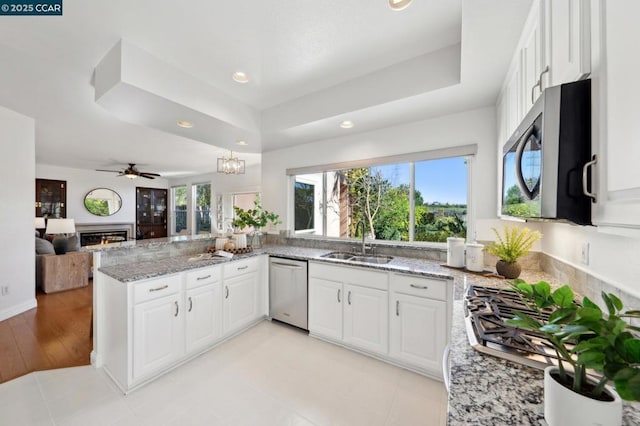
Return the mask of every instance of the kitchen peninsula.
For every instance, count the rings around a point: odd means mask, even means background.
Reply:
[[[427,254],[431,259],[408,257],[407,252],[397,248],[404,256],[396,256],[386,265],[357,265],[367,269],[442,279],[449,284],[453,297],[451,323],[449,367],[450,387],[448,407],[448,425],[518,424],[523,425],[543,425],[543,371],[480,353],[471,348],[467,339],[461,300],[465,289],[471,285],[506,286],[505,281],[465,273],[441,266],[443,250],[435,250]],[[180,237],[176,239],[150,240],[122,246],[116,244],[97,248],[96,257],[106,261],[99,269],[102,279],[107,279],[108,286],[174,276],[185,273],[185,282],[196,282],[200,278],[208,283],[195,289],[210,285],[223,296],[223,287],[218,285],[225,277],[216,274],[216,269],[244,267],[249,262],[247,270],[259,271],[266,277],[266,256],[273,255],[328,264],[345,264],[344,261],[328,260],[320,256],[335,250],[337,242],[327,246],[317,242],[300,241],[301,244],[320,246],[325,248],[303,247],[272,244],[248,254],[236,256],[231,260],[215,259],[201,255],[212,239]],[[249,314],[245,323],[230,333],[237,333],[266,317],[268,310],[265,298],[267,282],[259,279],[256,311]],[[624,403],[624,425],[640,425],[640,404]],[[558,285],[547,273],[524,271],[523,278],[529,281],[547,280]],[[176,286],[176,282],[164,281],[168,291]],[[141,382],[134,382],[132,389],[146,382],[149,376],[144,376]],[[167,308],[173,316],[175,305],[169,303]],[[127,259],[141,259],[132,263],[125,263]],[[99,326],[95,335],[103,336]],[[95,291],[101,292],[101,285],[97,285]],[[222,317],[216,317],[223,324]]]

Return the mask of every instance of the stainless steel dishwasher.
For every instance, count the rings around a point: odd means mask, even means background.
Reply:
[[[269,268],[270,318],[307,330],[308,330],[308,300],[307,261],[303,261],[277,257],[270,257]]]

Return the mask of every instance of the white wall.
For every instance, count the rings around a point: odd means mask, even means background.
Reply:
[[[497,201],[495,188],[497,164],[495,154],[496,128],[495,107],[487,107],[427,120],[394,126],[370,132],[330,139],[263,153],[262,174],[262,190],[264,207],[279,214],[287,229],[292,229],[287,209],[288,180],[285,174],[285,169],[404,154],[472,144],[478,144],[478,151],[473,167],[471,179],[474,185],[471,201],[476,219],[495,219]]]
[[[118,176],[114,173],[54,166],[43,164],[36,164],[36,178],[59,180],[67,181],[67,217],[74,219],[77,224],[124,223],[134,223],[136,219],[136,187],[168,188],[168,181],[162,178],[150,179],[141,178],[129,179],[123,176]],[[96,216],[88,212],[84,205],[84,198],[87,193],[96,188],[105,188],[112,189],[122,197],[122,207],[115,215],[104,217]]]
[[[555,224],[549,223],[543,225],[543,251],[550,255],[574,266],[640,299],[640,285],[638,281],[640,274],[640,239],[602,233],[594,227],[573,226],[565,224]],[[588,265],[581,263],[581,250],[584,243],[589,244],[589,254]]]
[[[35,291],[35,243],[34,239],[35,161],[35,123],[33,119],[19,114],[0,106],[0,181],[3,182],[2,197],[4,204],[0,212],[0,234],[4,242],[0,246],[0,286],[9,286],[9,295],[0,296],[0,320],[6,319],[36,306]]]

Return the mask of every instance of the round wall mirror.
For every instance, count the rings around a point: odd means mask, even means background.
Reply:
[[[98,216],[109,216],[117,213],[120,209],[122,204],[122,200],[119,194],[110,189],[104,188],[96,188],[88,193],[85,197],[84,202],[85,208],[91,213]]]

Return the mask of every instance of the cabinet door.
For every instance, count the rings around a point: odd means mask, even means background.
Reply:
[[[58,218],[66,218],[66,181],[42,179],[36,179],[35,217]]]
[[[523,43],[521,50],[522,90],[521,94],[522,100],[522,112],[521,117],[524,117],[540,95],[542,90],[542,84],[537,84],[543,68],[542,31],[541,11],[540,10],[542,2],[534,2],[522,36]]]
[[[637,40],[640,40],[640,27],[637,22],[637,18],[640,13],[640,2],[628,0],[604,1],[604,9],[597,19],[600,24],[600,31],[606,30],[604,36],[597,34],[591,39],[601,41],[599,62],[594,62],[592,96],[594,135],[594,146],[598,147],[598,163],[595,167],[597,200],[593,210],[593,222],[602,230],[625,236],[640,237],[640,168],[637,163],[640,156],[640,126],[638,126],[638,107],[636,101],[640,96],[640,81],[637,77],[637,71],[640,67],[640,56],[637,52]]]
[[[179,293],[140,304],[134,305],[133,344],[133,379],[135,380],[153,373],[170,364],[183,355],[183,335],[182,308],[179,303]]]
[[[550,70],[551,85],[557,85],[578,80],[589,74],[591,69],[590,40],[590,0],[547,0],[546,5],[549,9],[549,28]]]
[[[390,308],[392,310],[390,320],[391,324],[390,349],[391,356],[407,363],[424,369],[438,376],[442,376],[441,361],[446,342],[446,302],[400,294],[392,293]]]
[[[224,313],[223,328],[224,334],[228,334],[238,330],[252,322],[259,316],[258,309],[258,275],[255,271],[246,274],[231,278],[224,281],[223,309]]]
[[[206,347],[221,337],[222,329],[222,284],[219,282],[214,284],[208,285],[187,291],[185,297],[186,323],[185,328],[186,352],[188,353],[197,351]]]
[[[342,285],[340,282],[326,280],[321,278],[311,277],[309,280],[309,332],[320,335],[336,340],[342,340],[343,322],[343,317],[342,298],[343,300]]]
[[[346,284],[344,286],[345,298],[343,303],[344,307],[344,342],[366,350],[382,354],[388,354],[388,292]]]

